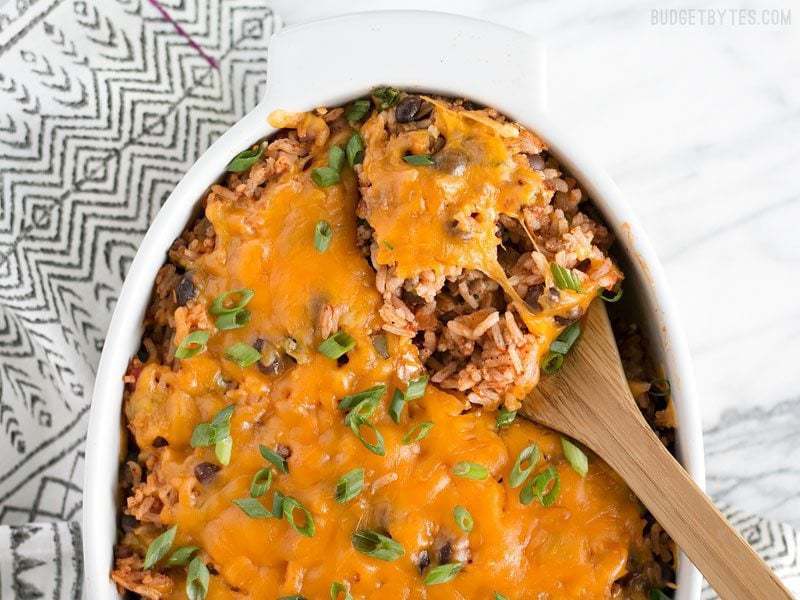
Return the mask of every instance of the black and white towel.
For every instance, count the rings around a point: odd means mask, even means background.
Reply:
[[[93,379],[110,316],[126,271],[150,222],[181,176],[212,142],[257,103],[264,90],[268,40],[280,22],[262,0],[10,0],[0,6],[0,600],[78,600],[83,596],[80,520],[83,451]],[[750,541],[786,575],[798,577],[798,532],[784,526],[732,513]]]

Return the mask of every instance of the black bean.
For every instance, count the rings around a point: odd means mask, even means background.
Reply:
[[[422,103],[421,97],[413,95],[409,95],[400,100],[395,109],[395,117],[397,122],[402,123],[407,123],[412,121],[418,112]]]
[[[139,523],[137,519],[133,516],[128,514],[123,514],[121,518],[121,527],[124,532],[129,532],[133,530]]]
[[[336,359],[337,361],[337,365],[339,366],[343,366],[349,363],[349,358],[347,354],[343,354]]]
[[[136,356],[140,362],[145,363],[149,357],[149,353],[147,349],[143,343],[138,350]]]
[[[544,290],[545,287],[543,283],[539,283],[530,287],[527,292],[524,299],[527,304],[532,308],[541,310],[543,308],[539,302],[539,299]]]
[[[198,291],[193,282],[190,274],[186,273],[182,277],[176,287],[175,294],[176,292],[176,300],[179,306],[185,306],[188,302],[196,297]]]
[[[292,456],[292,450],[290,446],[280,443],[278,443],[276,447],[276,451],[282,458],[287,459]]]
[[[205,484],[210,482],[221,468],[219,465],[212,463],[204,462],[197,465],[194,469],[194,473],[199,482]]]
[[[449,174],[457,176],[463,176],[469,161],[469,157],[464,153],[457,150],[437,151],[439,153],[435,155],[434,160],[436,168]],[[443,140],[445,138],[438,138]]]
[[[589,267],[591,266],[591,260],[588,258],[578,262],[575,267],[577,269],[583,272],[587,272]]]
[[[418,569],[420,573],[423,573],[430,564],[430,558],[427,550],[422,550],[419,556],[417,564]]]
[[[415,120],[419,121],[426,118],[430,116],[433,111],[433,105],[427,101],[423,101],[415,116]]]
[[[163,437],[161,436],[157,436],[153,439],[152,443],[153,447],[159,448],[164,447],[169,445],[168,441]]]
[[[448,541],[446,541],[439,550],[439,564],[446,564],[450,562],[452,557],[452,544]]]

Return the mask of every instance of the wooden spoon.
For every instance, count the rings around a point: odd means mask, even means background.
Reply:
[[[629,389],[608,317],[602,302],[594,301],[582,325],[583,334],[571,349],[559,373],[543,379],[535,390],[523,403],[522,413],[541,424],[564,433],[588,446],[618,473],[724,600],[785,600],[793,597],[762,560],[732,527],[662,444],[643,418]]]

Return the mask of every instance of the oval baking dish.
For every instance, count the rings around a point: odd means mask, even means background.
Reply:
[[[544,50],[530,38],[516,31],[459,16],[411,11],[354,14],[291,28],[275,36],[271,44],[266,96],[255,109],[229,130],[198,160],[174,190],[150,228],[132,264],[115,309],[98,369],[86,448],[86,477],[84,489],[84,552],[87,598],[118,598],[110,576],[119,500],[116,496],[120,442],[119,429],[124,377],[130,357],[137,352],[142,334],[141,326],[156,275],[170,246],[196,213],[197,202],[220,176],[233,155],[275,132],[266,118],[274,109],[309,110],[318,106],[335,106],[364,95],[377,84],[473,100],[494,108],[533,131],[548,143],[552,154],[576,177],[617,237],[617,249],[622,250],[628,290],[635,290],[638,321],[646,325],[655,359],[670,380],[676,415],[676,438],[679,458],[694,479],[703,485],[704,473],[701,432],[689,356],[658,260],[631,211],[606,173],[581,153],[567,133],[569,127],[555,122],[544,109]],[[697,600],[700,592],[700,576],[687,560],[681,559],[677,572],[677,600]],[[321,70],[306,57],[322,53],[330,63],[346,67]],[[406,44],[410,36],[426,40],[424,46]],[[380,53],[363,52],[362,48],[382,48]],[[358,39],[359,44],[342,44],[341,40]]]

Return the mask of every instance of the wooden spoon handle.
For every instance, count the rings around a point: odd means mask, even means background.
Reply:
[[[711,501],[700,489],[658,439],[639,414],[628,413],[613,424],[613,440],[608,440],[603,458],[619,473],[672,538],[704,575],[723,600],[785,600],[793,597],[770,569],[728,522]]]

